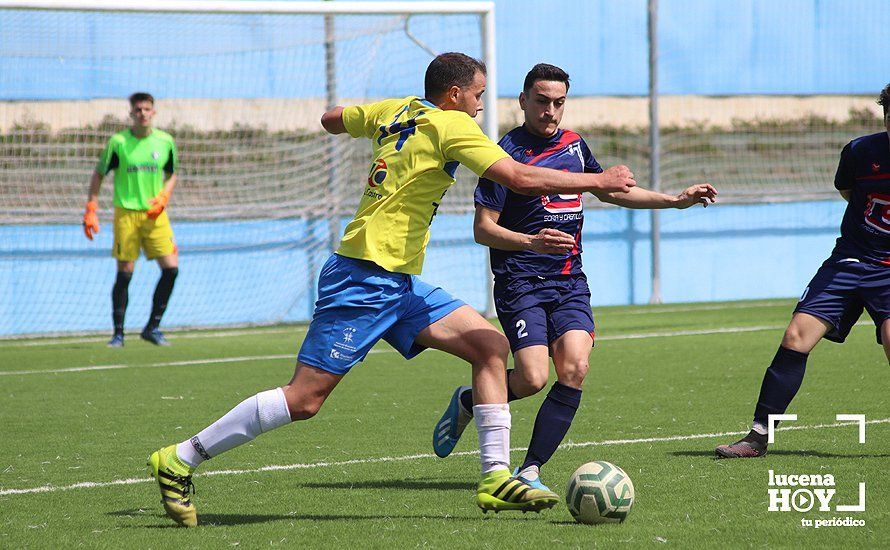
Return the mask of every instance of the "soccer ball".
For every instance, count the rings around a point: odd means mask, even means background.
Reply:
[[[632,506],[634,499],[634,489],[631,479],[621,468],[605,461],[593,461],[580,466],[570,477],[566,494],[566,504],[575,520],[583,524],[619,523],[625,520]]]

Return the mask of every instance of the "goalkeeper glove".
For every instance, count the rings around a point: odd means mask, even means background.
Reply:
[[[86,205],[86,210],[83,219],[83,226],[85,235],[89,240],[93,240],[93,235],[100,231],[99,221],[96,212],[98,208],[98,204],[97,201],[89,201]]]
[[[147,213],[148,217],[155,220],[165,209],[170,199],[170,195],[166,190],[161,190],[157,197],[149,200],[150,207]]]

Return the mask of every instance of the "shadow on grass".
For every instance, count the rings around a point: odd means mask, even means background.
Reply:
[[[825,452],[812,450],[770,450],[764,458],[765,459],[769,456],[794,456],[824,458],[843,458],[847,459],[864,458],[890,458],[890,454],[879,454],[857,453],[842,454]],[[667,454],[680,457],[702,457],[711,458],[715,460],[728,460],[726,459],[718,459],[713,449],[709,450],[694,450],[674,451]]]
[[[445,520],[457,522],[476,522],[490,518],[498,517],[508,521],[538,521],[545,518],[533,513],[527,514],[511,513],[464,516],[405,514],[373,514],[365,515],[343,514],[227,514],[210,513],[198,515],[199,527],[207,528],[211,527],[244,525],[279,522],[308,521],[314,522],[401,520]],[[106,515],[131,518],[143,518],[152,522],[151,524],[133,525],[128,527],[138,529],[176,529],[180,528],[167,518],[165,514],[132,509],[110,512]],[[549,521],[554,524],[575,524],[574,521]]]
[[[381,480],[359,481],[323,482],[295,483],[295,485],[306,488],[335,489],[389,489],[412,490],[433,490],[437,491],[450,490],[471,491],[475,490],[475,484],[465,482],[418,479],[407,479],[403,480]]]

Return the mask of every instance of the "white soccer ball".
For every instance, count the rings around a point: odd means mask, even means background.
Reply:
[[[566,494],[566,503],[570,512],[576,521],[586,524],[613,523],[623,522],[629,513],[634,501],[634,486],[628,475],[616,465],[603,461],[593,461],[580,466],[570,477]]]

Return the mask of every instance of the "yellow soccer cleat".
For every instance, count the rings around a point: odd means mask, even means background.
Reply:
[[[176,456],[176,444],[161,449],[151,454],[147,463],[150,474],[158,482],[162,498],[162,503],[168,516],[178,524],[187,527],[196,527],[198,523],[196,509],[190,495],[195,493],[190,469]]]
[[[554,507],[561,498],[553,492],[533,488],[519,479],[511,476],[509,470],[505,469],[491,472],[485,475],[479,484],[477,489],[476,504],[485,512],[492,510],[496,512],[507,510],[516,510],[524,512],[532,511],[537,512]]]

